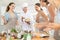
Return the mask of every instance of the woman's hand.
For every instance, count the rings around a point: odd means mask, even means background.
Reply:
[[[7,23],[7,22],[4,16],[1,16],[2,20],[4,21],[4,25],[8,24]]]

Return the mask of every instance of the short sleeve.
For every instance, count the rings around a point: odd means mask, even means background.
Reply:
[[[4,16],[7,21],[8,21],[9,17],[9,14],[7,13],[5,13]]]

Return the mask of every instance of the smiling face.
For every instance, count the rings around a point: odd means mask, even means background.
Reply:
[[[35,5],[35,9],[36,11],[40,11],[40,3],[36,3]]]
[[[35,6],[35,10],[38,11],[40,10],[40,7],[36,5]]]
[[[14,11],[15,8],[15,4],[12,4],[9,6],[10,10]]]
[[[29,10],[28,9],[27,7],[24,7],[23,10],[25,13]]]

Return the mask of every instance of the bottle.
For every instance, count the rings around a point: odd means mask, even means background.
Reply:
[[[10,38],[9,34],[8,37],[5,39],[7,40],[11,39]]]
[[[31,31],[28,31],[28,32],[26,40],[31,40]]]
[[[27,40],[31,40],[31,34],[29,32],[27,35]]]
[[[27,36],[27,32],[26,30],[23,36],[23,40],[26,40]]]

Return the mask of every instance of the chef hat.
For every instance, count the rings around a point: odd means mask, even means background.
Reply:
[[[22,8],[27,7],[28,7],[28,3],[24,3],[22,6]]]

